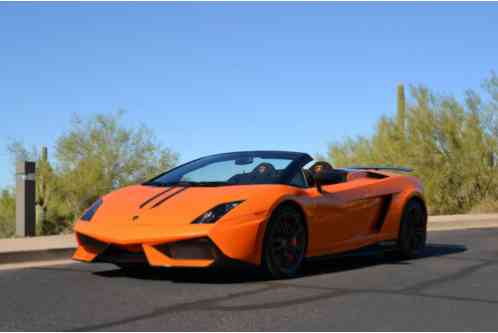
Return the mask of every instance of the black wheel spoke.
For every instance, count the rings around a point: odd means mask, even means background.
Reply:
[[[300,216],[297,212],[292,211],[290,212],[286,212],[277,218],[273,226],[270,231],[270,252],[272,265],[276,266],[277,269],[284,274],[291,274],[296,271],[303,260],[306,242],[306,231]]]
[[[403,256],[410,258],[414,257],[418,252],[424,248],[427,236],[426,225],[426,216],[423,207],[416,201],[410,201],[407,205],[406,210],[400,223],[400,234],[399,245]]]

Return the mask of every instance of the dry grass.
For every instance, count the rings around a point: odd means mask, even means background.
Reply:
[[[491,213],[498,213],[498,200],[489,198],[490,199],[485,199],[471,209],[470,213],[474,214]]]

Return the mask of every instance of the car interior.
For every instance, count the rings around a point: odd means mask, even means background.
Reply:
[[[331,185],[346,182],[348,179],[348,171],[340,169],[336,169],[329,163],[325,161],[318,161],[311,166],[308,170],[303,169],[303,173],[304,173],[308,183],[312,186],[316,185],[315,184],[315,178],[318,174],[327,175],[323,179],[322,185]]]
[[[231,177],[227,182],[234,184],[257,184],[272,183],[278,180],[281,174],[282,170],[278,170],[270,163],[264,162],[257,165],[251,172],[247,173],[238,174]]]
[[[315,181],[315,176],[320,173],[320,174],[325,175],[322,185],[331,185],[346,182],[348,178],[348,173],[346,170],[334,169],[330,163],[323,161],[318,161],[308,168],[303,168],[301,172],[296,174],[296,176],[289,182],[293,185],[301,187],[312,187],[316,186]],[[265,162],[257,165],[251,172],[247,173],[238,174],[231,177],[227,182],[234,184],[256,184],[273,183],[278,180],[283,170],[278,170],[270,163]]]

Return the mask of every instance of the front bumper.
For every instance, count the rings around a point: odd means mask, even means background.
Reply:
[[[154,245],[150,244],[130,244],[126,245],[113,243],[106,243],[82,234],[77,234],[79,246],[72,259],[83,261],[102,262],[118,264],[148,264],[152,266],[165,267],[206,267],[221,263],[224,259],[224,255],[219,250],[208,238],[198,238],[175,242]]]
[[[259,265],[261,256],[262,233],[262,219],[241,223],[227,223],[223,225],[188,225],[165,229],[155,226],[148,225],[122,226],[107,226],[85,222],[76,223],[75,230],[78,246],[73,258],[75,260],[89,262],[106,262],[118,264],[141,263],[157,267],[207,267],[220,265],[233,261]]]

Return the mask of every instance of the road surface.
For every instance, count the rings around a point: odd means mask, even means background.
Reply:
[[[268,330],[272,331],[289,330],[413,330],[417,331],[446,330],[496,330],[498,326],[498,228],[429,232],[429,245],[423,256],[415,260],[399,261],[379,252],[338,258],[324,262],[316,262],[307,266],[303,277],[280,281],[266,281],[251,272],[224,273],[184,270],[153,270],[130,275],[110,265],[75,264],[0,271],[0,330],[54,330],[58,331],[101,330]]]

